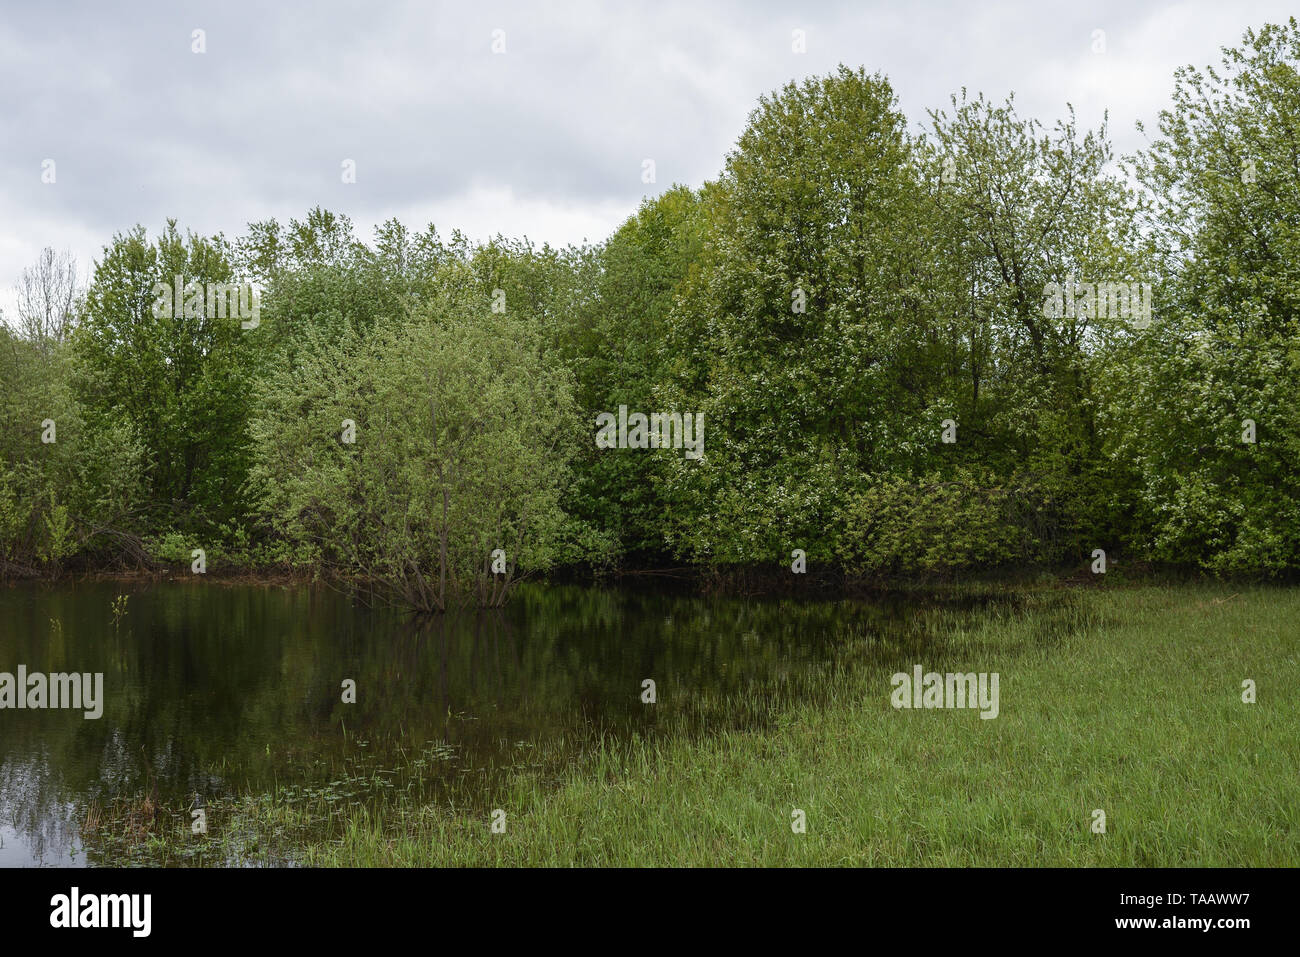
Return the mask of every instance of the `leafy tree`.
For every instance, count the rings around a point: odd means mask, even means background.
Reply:
[[[256,366],[258,328],[242,329],[239,316],[209,314],[208,283],[227,284],[236,281],[223,238],[182,237],[171,220],[156,242],[149,242],[142,226],[114,238],[95,267],[80,326],[74,336],[77,396],[94,428],[102,428],[115,419],[125,421],[144,442],[146,453],[145,481],[157,528],[173,523],[206,528],[243,513],[239,490],[246,476],[248,395]],[[183,290],[180,302],[172,302],[178,276]],[[159,287],[171,290],[164,309]]]
[[[835,76],[787,85],[778,96],[762,99],[729,159],[723,179],[703,196],[704,248],[669,319],[673,377],[660,391],[659,408],[704,412],[707,446],[703,461],[672,460],[665,496],[679,507],[667,532],[677,549],[698,560],[731,562],[768,562],[800,545],[812,556],[830,554],[827,530],[843,497],[897,437],[910,398],[896,386],[917,339],[912,330],[924,315],[914,239],[920,196],[904,121],[887,80],[842,68]]]
[[[1221,572],[1280,575],[1300,569],[1300,426],[1288,412],[1300,378],[1300,165],[1300,28],[1295,20],[1250,31],[1218,68],[1180,70],[1154,144],[1116,170],[1105,127],[1080,131],[1072,114],[1051,128],[964,90],[911,136],[887,79],[844,67],[761,98],[718,181],[649,199],[604,243],[557,248],[499,236],[482,245],[386,221],[363,243],[348,218],[316,207],[301,220],[254,222],[238,242],[180,234],[173,222],[152,242],[141,227],[112,238],[81,302],[71,264],[49,252],[27,277],[19,333],[0,336],[0,411],[13,426],[0,439],[0,575],[54,568],[81,550],[133,548],[134,535],[157,531],[174,551],[195,531],[310,560],[426,611],[467,596],[498,605],[518,576],[566,562],[682,558],[706,564],[786,562],[793,547],[861,574],[914,574],[1004,564],[1076,562],[1096,546]],[[705,457],[596,448],[596,415],[629,411],[703,414]],[[173,288],[181,283],[258,282],[264,294],[259,328],[181,307],[158,312],[158,284]],[[1075,283],[1138,294],[1151,319],[1114,308],[1060,311],[1051,292]],[[57,421],[58,444],[38,441],[45,418]],[[494,575],[490,554],[503,548],[509,571]]]
[[[91,424],[74,398],[68,349],[43,337],[35,340],[21,339],[0,326],[0,420],[7,424],[0,432],[0,578],[35,575],[41,570],[55,571],[78,551],[92,550],[114,556],[125,554],[143,558],[133,530],[141,498],[140,477],[144,449],[129,422],[112,418]]]
[[[1097,381],[1119,345],[1141,334],[1142,317],[1120,315],[1127,297],[1088,311],[1049,308],[1049,288],[1119,286],[1136,295],[1154,280],[1137,227],[1134,193],[1113,169],[1106,127],[1081,133],[1072,114],[1048,134],[1037,121],[1018,116],[1013,99],[1000,106],[963,94],[952,98],[953,112],[932,111],[932,129],[921,145],[925,182],[934,216],[926,242],[936,250],[931,320],[926,333],[936,349],[924,372],[940,382],[927,425],[943,415],[959,424],[958,441],[941,454],[942,446],[915,437],[915,446],[931,452],[913,465],[920,471],[968,468],[992,489],[1007,485],[1021,490],[1024,505],[1043,510],[1046,523],[1036,523],[1044,560],[1069,561],[1098,544],[1110,544],[1110,491],[1125,476],[1103,458],[1097,411],[1108,401]]]
[[[561,347],[577,379],[577,395],[589,436],[581,449],[578,467],[580,479],[571,501],[574,512],[615,536],[621,551],[646,561],[665,551],[665,519],[675,508],[665,497],[663,467],[672,453],[598,449],[593,439],[595,417],[604,412],[616,414],[620,404],[645,414],[661,408],[655,391],[669,378],[673,355],[667,348],[668,317],[677,295],[701,250],[703,226],[699,194],[679,185],[648,201],[592,256],[573,260],[575,294],[565,313],[569,332]]]
[[[1241,46],[1224,50],[1220,69],[1178,69],[1172,107],[1160,114],[1158,139],[1133,165],[1147,192],[1150,228],[1169,290],[1169,308],[1121,369],[1114,388],[1126,400],[1112,412],[1113,457],[1134,462],[1138,473],[1136,543],[1159,561],[1192,564],[1217,571],[1275,575],[1300,567],[1300,428],[1292,412],[1300,380],[1300,166],[1300,28],[1293,19],[1246,32]]]
[[[458,232],[449,245],[442,242],[433,226],[416,235],[394,219],[376,227],[374,246],[369,246],[356,237],[351,219],[317,207],[302,220],[290,220],[286,228],[273,219],[249,225],[248,233],[237,242],[233,258],[239,267],[265,285],[263,316],[267,352],[293,351],[310,328],[338,335],[350,326],[369,328],[378,318],[405,315],[424,298],[431,297],[448,265],[467,260],[471,247]]]
[[[285,535],[314,544],[321,564],[333,573],[360,580],[420,611],[445,610],[454,600],[472,594],[483,605],[499,605],[520,575],[544,569],[563,556],[569,529],[560,503],[576,433],[571,380],[566,370],[543,362],[541,345],[524,317],[441,299],[411,319],[379,320],[368,333],[354,327],[338,338],[310,329],[298,353],[281,361],[260,386],[253,432],[257,450],[251,488]],[[493,570],[494,550],[500,549],[504,565]],[[350,423],[355,427],[355,443],[344,434]]]

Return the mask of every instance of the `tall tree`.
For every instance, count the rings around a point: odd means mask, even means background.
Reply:
[[[172,220],[155,243],[147,239],[143,226],[114,237],[95,266],[82,321],[74,339],[78,371],[78,393],[90,416],[101,419],[124,418],[133,425],[148,449],[147,484],[159,524],[211,525],[239,517],[245,508],[239,493],[247,472],[249,388],[256,369],[258,328],[232,312],[229,301],[218,309],[210,290],[235,283],[227,243],[220,237],[181,236]]]
[[[1135,462],[1141,477],[1137,493],[1141,533],[1135,536],[1154,558],[1229,572],[1278,574],[1300,568],[1300,429],[1293,412],[1300,381],[1300,68],[1300,25],[1293,19],[1246,32],[1239,47],[1224,49],[1220,67],[1178,69],[1171,107],[1160,114],[1158,139],[1133,165],[1148,194],[1148,223],[1168,286],[1169,306],[1127,363],[1114,388],[1128,400],[1115,414],[1113,456]]]
[[[661,408],[704,412],[706,449],[702,461],[673,459],[666,494],[676,507],[667,531],[684,554],[713,561],[773,561],[796,545],[825,556],[833,546],[827,531],[844,495],[903,438],[905,421],[926,399],[898,390],[898,382],[921,341],[914,331],[923,318],[922,254],[915,248],[921,197],[903,117],[886,79],[842,67],[835,75],[786,86],[778,95],[762,98],[717,184],[704,192],[704,247],[669,319],[672,378],[659,390]]]

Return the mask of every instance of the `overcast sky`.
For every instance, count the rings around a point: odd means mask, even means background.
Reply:
[[[592,2],[467,3],[199,2],[41,4],[0,0],[0,308],[12,314],[14,283],[44,245],[73,251],[85,273],[113,233],[143,223],[152,234],[171,216],[186,229],[235,237],[250,220],[295,217],[317,204],[351,216],[367,239],[373,225],[394,215],[415,229],[432,222],[445,234],[458,227],[477,240],[499,232],[559,244],[603,239],[648,196],[680,181],[695,186],[716,177],[758,97],[798,78],[828,73],[840,62],[888,75],[914,128],[962,86],[1000,100],[1014,90],[1020,112],[1053,122],[1073,102],[1083,125],[1095,125],[1108,109],[1117,154],[1142,146],[1135,120],[1153,121],[1168,100],[1176,65],[1217,63],[1219,47],[1237,43],[1244,29],[1291,15],[1295,4],[1246,0],[1204,2],[997,3]],[[342,163],[355,160],[356,183],[342,183]],[[641,181],[645,159],[655,162],[656,183]],[[792,51],[794,30],[804,31],[807,52]],[[43,162],[53,159],[55,183],[42,183]],[[193,52],[195,30],[203,30],[206,53]],[[1097,30],[1104,31],[1104,52],[1095,52]]]

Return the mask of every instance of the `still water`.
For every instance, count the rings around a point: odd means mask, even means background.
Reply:
[[[0,710],[0,866],[88,866],[160,862],[144,835],[163,814],[182,835],[197,808],[207,812],[240,795],[272,793],[338,810],[382,800],[488,811],[506,776],[522,768],[554,774],[605,737],[708,734],[729,727],[761,727],[791,701],[817,695],[844,670],[871,658],[903,657],[926,636],[908,607],[876,603],[764,601],[571,586],[526,586],[507,610],[413,622],[395,610],[370,608],[325,587],[112,582],[0,589],[0,673],[103,673],[103,717],[87,720],[81,710]],[[227,840],[221,850],[167,863],[240,864],[253,860]],[[293,863],[292,840],[268,862]],[[355,704],[342,700],[348,680],[355,682]],[[655,703],[646,703],[647,680],[654,681]]]

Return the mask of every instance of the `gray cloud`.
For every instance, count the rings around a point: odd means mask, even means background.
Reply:
[[[112,234],[140,222],[153,231],[170,215],[195,231],[239,234],[248,220],[299,215],[316,203],[352,216],[363,229],[393,214],[416,227],[433,220],[444,233],[458,226],[479,239],[498,231],[558,243],[602,238],[646,196],[676,181],[696,185],[716,175],[759,96],[802,76],[826,73],[841,62],[887,73],[914,124],[963,86],[999,99],[1015,89],[1021,111],[1051,121],[1072,101],[1084,123],[1094,125],[1108,109],[1118,151],[1140,147],[1133,121],[1151,120],[1168,99],[1175,65],[1216,61],[1218,47],[1238,41],[1243,28],[1289,15],[1285,4],[1272,2],[1147,4],[1115,2],[1049,8],[1033,3],[790,4],[729,2],[452,4],[323,2],[295,4],[235,2],[26,5],[6,8],[0,31],[0,304],[10,308],[9,289],[42,246],[71,247],[85,267]],[[357,163],[357,184],[340,183],[340,165],[346,157]],[[791,53],[791,30],[807,31],[807,54]],[[41,161],[57,161],[57,184],[41,184]],[[641,183],[641,162],[655,159],[657,183]],[[205,30],[207,53],[191,53],[192,30]],[[1107,53],[1090,49],[1094,29],[1106,30]],[[505,30],[506,54],[491,51],[494,29]]]

